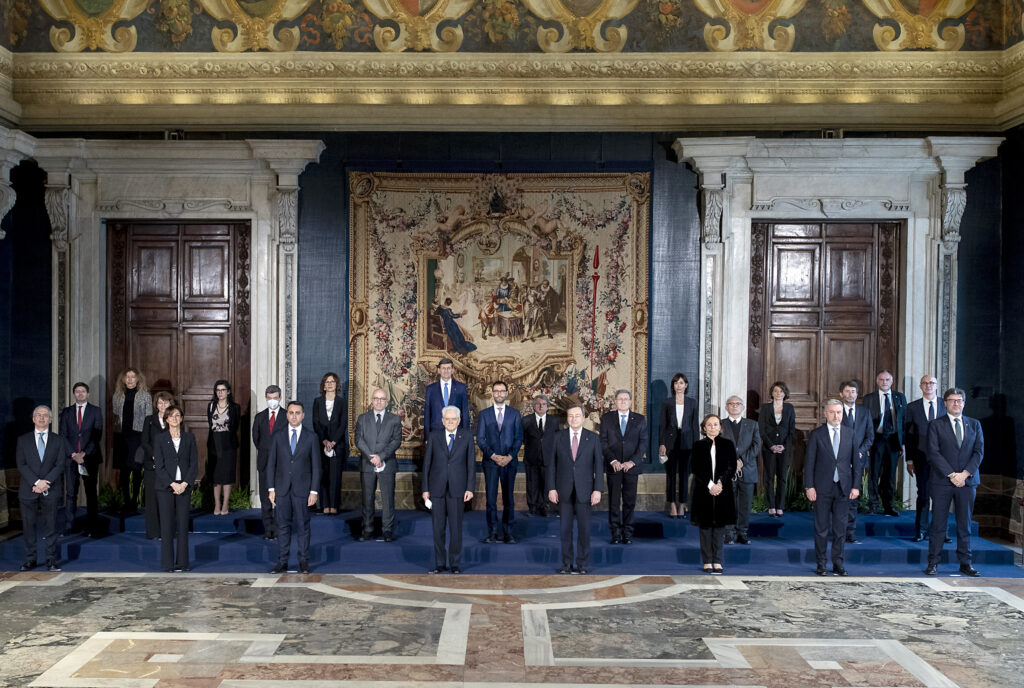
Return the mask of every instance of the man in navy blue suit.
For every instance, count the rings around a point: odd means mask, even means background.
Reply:
[[[631,411],[631,394],[629,390],[621,389],[616,392],[615,401],[616,409],[601,415],[599,433],[609,495],[609,507],[608,511],[611,536],[611,544],[631,544],[634,527],[634,514],[639,476],[642,472],[641,465],[649,440],[647,421],[643,415]]]
[[[75,403],[62,410],[59,419],[59,431],[68,451],[65,473],[65,484],[66,496],[63,527],[59,527],[66,535],[74,530],[75,515],[78,499],[79,476],[85,489],[87,510],[86,533],[99,536],[98,500],[97,487],[99,470],[102,464],[101,441],[103,424],[102,413],[98,406],[88,403],[90,390],[86,382],[76,382],[73,387]]]
[[[47,406],[40,405],[34,409],[32,417],[34,430],[17,438],[16,465],[20,473],[19,500],[22,518],[25,553],[25,561],[21,567],[22,572],[36,568],[38,541],[41,537],[45,542],[46,564],[49,571],[57,573],[61,570],[57,564],[58,536],[55,525],[56,513],[63,496],[63,480],[68,451],[60,435],[50,432],[51,412]]]
[[[904,424],[904,437],[906,445],[906,462],[908,473],[915,478],[917,490],[914,542],[920,542],[924,540],[929,521],[929,497],[928,486],[931,470],[927,459],[928,437],[928,425],[935,419],[946,415],[946,407],[938,398],[937,379],[930,375],[923,375],[919,384],[923,397],[910,403],[907,408]],[[944,542],[953,542],[947,536]]]
[[[450,569],[453,574],[460,574],[464,504],[473,498],[472,489],[475,477],[476,455],[471,432],[459,427],[462,414],[457,406],[449,406],[442,410],[443,430],[432,432],[428,437],[424,461],[422,495],[424,502],[428,504],[432,514],[435,566],[429,573],[436,574]],[[446,525],[448,532],[448,548],[445,547]]]
[[[854,431],[842,424],[843,403],[837,399],[829,399],[825,405],[826,424],[816,428],[808,435],[804,471],[804,485],[807,498],[814,504],[814,538],[817,566],[816,573],[820,576],[827,575],[826,564],[828,540],[832,541],[833,574],[846,577],[847,571],[843,564],[847,511],[851,502],[860,496],[858,465],[854,452]]]
[[[461,416],[460,427],[470,429],[470,421],[468,403],[468,392],[465,384],[453,379],[454,363],[450,358],[442,358],[438,364],[439,380],[427,386],[425,392],[424,415],[424,439],[426,440],[431,432],[444,429],[441,413],[442,409],[447,406],[454,406],[460,409]]]
[[[514,483],[518,468],[518,453],[523,441],[523,431],[520,411],[505,404],[508,392],[506,383],[500,380],[492,383],[491,389],[493,405],[480,412],[478,419],[477,444],[481,448],[486,490],[486,515],[488,534],[483,541],[487,543],[503,542],[512,544],[517,541],[512,532],[515,512],[514,505]],[[500,483],[504,510],[499,523],[497,511],[497,494]]]
[[[548,495],[550,501],[559,507],[562,566],[557,572],[561,574],[586,574],[590,559],[590,525],[591,509],[600,502],[604,472],[600,441],[597,434],[583,428],[584,412],[582,405],[574,405],[567,410],[568,429],[560,432],[555,444],[555,456],[547,467],[546,484],[551,488]],[[578,528],[578,536],[574,567],[573,562],[573,524],[575,520]]]
[[[267,467],[273,438],[277,435],[284,433],[287,423],[280,407],[282,392],[278,385],[269,385],[265,391],[267,408],[256,414],[252,427],[252,440],[257,449],[258,484],[260,495],[262,520],[264,528],[264,539],[271,540],[276,537],[276,530],[274,509],[269,497]]]
[[[946,516],[952,501],[956,521],[957,537],[957,555],[960,573],[974,577],[981,575],[972,565],[972,555],[970,541],[970,524],[977,487],[980,483],[979,468],[984,456],[984,440],[980,423],[975,419],[964,416],[965,394],[961,388],[951,388],[945,391],[943,398],[947,413],[945,418],[939,418],[928,425],[928,460],[930,467],[929,491],[932,499],[934,514],[930,531],[927,575],[936,575],[946,532]]]
[[[903,421],[907,403],[905,396],[901,392],[892,391],[893,375],[887,370],[882,370],[876,377],[877,391],[865,397],[865,406],[870,413],[875,434],[870,456],[870,474],[868,486],[868,494],[871,506],[879,513],[892,516],[899,516],[895,501],[896,474],[898,467],[899,459],[903,452]]]
[[[856,403],[859,395],[859,384],[855,381],[849,380],[841,383],[840,394],[843,405],[843,413],[842,424],[853,430],[856,466],[855,482],[857,487],[861,487],[863,471],[870,461],[870,451],[874,438],[874,434],[871,427],[871,418],[870,413],[865,406]],[[859,499],[850,501],[845,538],[846,543],[860,544],[856,537],[856,527]]]
[[[277,434],[273,437],[267,467],[268,493],[271,504],[276,508],[277,524],[278,562],[271,572],[279,574],[287,571],[292,525],[296,530],[299,567],[300,573],[309,574],[308,552],[310,537],[310,521],[309,508],[315,505],[318,493],[315,488],[319,485],[321,476],[320,452],[316,436],[311,430],[303,427],[304,408],[300,401],[289,401],[286,412],[288,424],[286,433]]]

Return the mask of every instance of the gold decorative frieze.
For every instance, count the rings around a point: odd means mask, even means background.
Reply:
[[[50,42],[56,51],[73,53],[85,50],[101,50],[111,52],[132,52],[137,45],[137,32],[134,26],[120,26],[114,29],[115,23],[132,20],[145,10],[151,0],[39,0],[42,7],[54,19],[72,24],[72,29],[50,26]]]
[[[635,8],[638,0],[522,0],[524,5],[536,16],[546,21],[558,23],[558,28],[539,26],[537,33],[538,44],[544,52],[561,53],[573,50],[582,50],[602,52],[619,52],[623,48],[627,35],[626,26],[604,26],[607,22],[623,18]]]
[[[866,7],[879,18],[892,20],[898,24],[899,32],[891,26],[876,24],[873,30],[874,42],[880,50],[891,51],[922,49],[949,51],[958,51],[964,44],[966,33],[963,23],[947,24],[940,29],[940,25],[947,20],[961,17],[974,7],[976,0],[863,0]]]
[[[198,0],[203,9],[217,20],[232,22],[235,28],[213,28],[212,39],[215,49],[222,52],[236,52],[266,50],[282,52],[295,50],[299,45],[300,32],[297,27],[278,28],[278,22],[294,20],[311,5],[312,0],[264,0],[260,3],[247,0]]]
[[[476,0],[364,0],[365,7],[378,18],[392,20],[398,27],[397,32],[393,27],[381,25],[374,26],[374,40],[378,49],[384,52],[420,51],[453,52],[460,48],[463,40],[463,30],[461,26],[451,25],[439,30],[440,23],[461,18],[473,5]]]
[[[725,21],[728,27],[710,23],[706,24],[704,31],[705,42],[712,51],[756,50],[786,52],[792,49],[795,39],[795,27],[777,24],[773,30],[769,27],[776,19],[787,19],[795,15],[804,7],[806,0],[694,0],[697,7],[708,16]]]

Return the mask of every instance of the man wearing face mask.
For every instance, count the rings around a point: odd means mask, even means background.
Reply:
[[[252,440],[258,451],[257,458],[258,477],[261,506],[261,514],[265,532],[264,539],[269,540],[276,539],[276,530],[273,505],[270,500],[267,488],[268,480],[266,469],[273,437],[277,434],[284,432],[287,422],[280,410],[281,390],[276,384],[266,387],[265,396],[267,408],[256,415],[252,427]]]

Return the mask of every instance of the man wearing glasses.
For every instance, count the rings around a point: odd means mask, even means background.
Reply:
[[[16,451],[16,464],[20,474],[19,499],[23,524],[25,559],[20,571],[33,570],[37,564],[38,540],[42,538],[45,542],[46,564],[50,572],[61,571],[57,563],[58,545],[55,519],[58,507],[63,496],[65,467],[69,451],[59,435],[50,431],[51,411],[47,406],[41,405],[34,409],[32,416],[34,431],[18,437]]]

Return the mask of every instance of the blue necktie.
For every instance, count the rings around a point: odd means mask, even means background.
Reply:
[[[621,435],[625,436],[626,430],[627,420],[628,416],[624,415],[620,415],[620,431]]]
[[[448,383],[443,383],[443,403],[446,408],[449,404],[449,394]]]
[[[42,462],[44,458],[45,450],[45,444],[44,437],[43,433],[38,433],[38,444],[37,444],[40,461]]]
[[[451,452],[453,444],[454,434],[449,434],[448,437],[448,442],[447,447],[449,452]]]
[[[838,428],[832,428],[832,446],[835,458],[838,459],[839,455],[839,448],[840,440]],[[838,465],[836,465],[833,478],[834,482],[839,482]]]
[[[929,422],[933,420],[934,420],[934,402],[929,402],[928,407],[928,420]]]
[[[292,432],[290,445],[292,454],[294,454],[296,449],[297,441],[297,430],[293,428]]]

